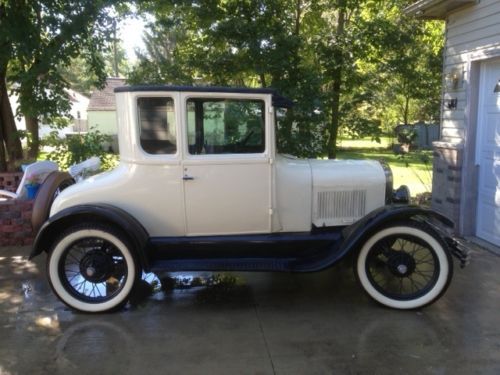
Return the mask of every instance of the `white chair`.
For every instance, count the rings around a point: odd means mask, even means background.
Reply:
[[[58,170],[58,164],[54,162],[50,161],[40,161],[31,164],[26,167],[22,178],[18,187],[17,191],[14,193],[4,190],[0,190],[0,200],[24,198],[27,194],[25,186],[27,177],[32,176],[37,178],[40,185],[44,181],[48,174],[52,172]]]

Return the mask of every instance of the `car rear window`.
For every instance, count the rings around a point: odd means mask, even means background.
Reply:
[[[175,122],[174,103],[172,98],[162,97],[142,97],[137,99],[138,114],[140,130],[140,144],[143,150],[150,154],[175,154],[177,150],[176,143],[176,133]]]

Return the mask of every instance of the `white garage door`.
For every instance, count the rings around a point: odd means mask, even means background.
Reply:
[[[478,126],[478,138],[476,158],[479,169],[479,179],[477,213],[477,236],[500,247],[500,92],[495,92],[495,87],[500,78],[500,60],[482,63],[481,73]]]

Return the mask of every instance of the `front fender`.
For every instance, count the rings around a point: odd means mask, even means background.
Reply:
[[[129,238],[134,248],[137,258],[140,262],[143,269],[147,272],[150,268],[150,262],[145,248],[148,242],[149,236],[144,227],[131,215],[122,209],[108,204],[94,204],[90,205],[81,205],[70,207],[61,211],[47,220],[42,226],[38,232],[30,255],[30,259],[42,253],[50,250],[53,242],[61,232],[74,225],[86,222],[97,223],[106,223],[114,226],[123,231]]]
[[[402,220],[415,219],[438,222],[446,228],[437,228],[446,240],[450,235],[445,232],[450,232],[454,227],[454,223],[445,216],[434,210],[411,205],[387,205],[374,210],[357,222],[343,230],[343,236],[344,240],[341,246],[341,253],[346,254],[357,249],[364,239],[370,236],[379,228],[387,224]]]
[[[350,253],[357,251],[364,241],[372,235],[384,225],[402,220],[412,219],[416,220],[424,218],[426,221],[437,220],[449,230],[453,229],[453,222],[436,211],[416,206],[402,205],[388,205],[379,208],[373,211],[355,223],[343,229],[341,239],[332,243],[326,254],[319,256],[316,260],[305,263],[298,262],[294,265],[294,269],[303,272],[313,272],[322,270],[332,266],[341,260]],[[437,228],[449,244],[451,236],[445,232],[442,228]]]

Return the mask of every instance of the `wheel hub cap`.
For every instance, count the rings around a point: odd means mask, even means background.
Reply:
[[[405,252],[401,251],[393,251],[389,258],[387,263],[390,271],[394,275],[398,277],[406,277],[412,274],[415,270],[416,266],[415,259],[409,254]]]
[[[87,276],[90,277],[94,276],[96,272],[95,268],[91,267],[87,267],[86,272]]]
[[[95,283],[103,282],[109,278],[112,274],[114,270],[114,266],[112,258],[109,255],[102,251],[91,251],[82,258],[80,262],[80,272],[84,278],[88,281]]]
[[[400,264],[397,268],[398,272],[401,274],[405,274],[407,272],[408,268],[406,265],[402,264]]]

